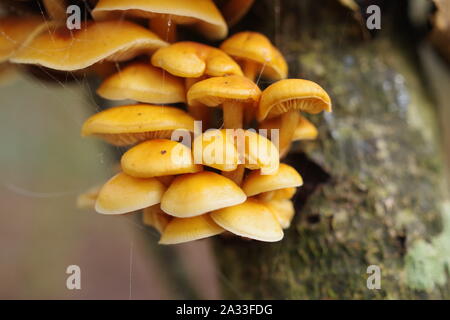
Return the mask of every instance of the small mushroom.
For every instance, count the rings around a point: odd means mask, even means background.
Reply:
[[[216,173],[207,171],[183,175],[176,177],[165,193],[161,201],[161,209],[165,212],[175,217],[184,218],[196,216],[218,209],[242,203],[246,200],[245,193],[232,181]]]
[[[167,245],[183,243],[206,238],[217,235],[225,231],[224,229],[217,225],[208,214],[187,218],[175,218],[170,221],[162,234],[159,244]]]
[[[272,201],[273,200],[277,201],[278,200],[288,200],[292,199],[298,189],[295,187],[290,187],[288,188],[283,188],[275,190],[264,192],[258,195],[258,199],[264,202]]]
[[[281,151],[289,147],[300,117],[298,111],[308,112],[306,113],[316,114],[322,111],[332,112],[331,102],[330,98],[324,89],[314,82],[308,80],[298,79],[281,80],[271,85],[263,91],[259,105],[257,118],[260,123],[267,118],[269,119],[274,117],[281,116],[281,125],[279,137],[279,147]]]
[[[192,132],[194,131],[194,119],[184,111],[173,107],[138,104],[139,105],[122,106],[111,108],[97,113],[86,120],[82,128],[82,136],[97,136],[116,146],[121,146],[132,145],[141,141],[152,139],[170,139],[173,132],[177,130],[186,130]]]
[[[161,235],[163,233],[165,229],[168,224],[172,219],[172,217],[164,213],[161,209],[159,204],[155,204],[155,205],[145,208],[142,215],[144,224],[152,227],[158,231]]]
[[[141,102],[157,104],[168,104],[185,102],[185,88],[182,80],[169,74],[165,74],[162,70],[156,68],[149,64],[138,62],[129,65],[109,77],[103,81],[97,92],[103,98],[111,100],[122,100],[129,99]]]
[[[20,50],[10,61],[17,63],[41,65],[48,68],[65,71],[72,71],[86,68],[96,63],[104,60],[115,61],[125,61],[141,54],[148,54],[167,44],[152,32],[136,24],[126,21],[107,21],[103,22],[86,22],[80,30],[68,30],[66,26],[51,26],[47,32],[41,33]]]
[[[258,171],[252,171],[246,178],[243,183],[242,188],[248,197],[253,196],[266,192],[280,189],[296,187],[303,185],[303,180],[299,173],[292,167],[286,164],[281,163],[278,170],[275,174],[271,175],[265,175]]]
[[[239,62],[244,72],[245,76],[254,81],[257,75],[260,74],[265,78],[272,80],[280,80],[286,78],[288,73],[288,67],[284,58],[277,48],[273,46],[269,39],[260,33],[247,31],[235,34],[223,42],[220,48]]]
[[[112,215],[129,213],[138,210],[160,203],[162,195],[166,189],[164,185],[155,178],[144,179],[131,177],[123,173],[119,173],[112,178],[105,184],[101,188],[96,201],[95,210],[99,213]]]
[[[92,12],[94,19],[99,20],[116,19],[130,16],[151,19],[150,26],[159,36],[173,43],[176,39],[176,25],[190,25],[210,40],[217,40],[225,38],[228,32],[228,28],[224,19],[212,0],[197,0],[193,1],[179,0],[100,0]]]
[[[179,174],[192,173],[198,172],[202,170],[202,166],[194,163],[191,149],[180,143],[175,141],[164,139],[157,139],[140,143],[127,151],[122,157],[121,162],[122,170],[130,176],[144,178],[175,175]]]
[[[295,214],[295,209],[293,204],[291,200],[284,199],[286,200],[273,200],[264,203],[274,214],[283,229],[285,229],[289,228],[292,220]]]
[[[242,76],[228,76],[226,77],[214,77],[195,83],[189,90],[187,94],[188,103],[193,105],[200,104],[210,107],[215,107],[222,106],[223,110],[224,124],[225,128],[243,128],[243,112],[244,108],[255,108],[260,98],[261,92],[257,85],[252,81]]]
[[[284,235],[281,226],[271,209],[259,202],[253,199],[248,199],[247,201],[241,204],[216,210],[211,213],[211,218],[221,227],[230,232],[239,236],[266,242],[273,242],[280,241]]]

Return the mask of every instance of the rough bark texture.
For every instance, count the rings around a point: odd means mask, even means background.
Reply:
[[[373,40],[367,38],[351,12],[336,1],[285,0],[281,1],[260,1],[252,11],[248,21],[256,21],[259,15],[271,13],[261,20],[264,26],[246,26],[273,36],[276,43],[288,57],[291,77],[300,77],[317,81],[329,92],[333,101],[334,113],[311,117],[320,129],[320,137],[317,142],[297,145],[285,161],[297,167],[306,182],[296,196],[297,214],[283,241],[273,244],[224,238],[216,242],[216,251],[224,278],[224,295],[229,298],[297,299],[450,298],[446,275],[450,259],[448,251],[450,227],[441,216],[448,217],[443,184],[443,163],[437,131],[438,127],[434,108],[422,82],[421,74],[417,68],[413,43],[408,43],[409,35],[401,20],[402,1],[395,1],[400,7],[382,8],[382,29]],[[374,264],[382,268],[381,290],[369,290],[366,285],[367,267]],[[282,20],[272,16],[280,7]]]

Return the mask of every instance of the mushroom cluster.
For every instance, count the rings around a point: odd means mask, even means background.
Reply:
[[[288,79],[288,66],[281,52],[262,34],[249,31],[237,33],[227,38],[228,24],[234,24],[249,8],[254,1],[221,1],[220,10],[213,0],[184,1],[180,0],[98,0],[92,11],[93,19],[84,23],[81,30],[69,30],[61,20],[61,8],[51,6],[48,0],[48,16],[55,19],[43,26],[38,18],[25,24],[10,24],[7,19],[0,19],[0,26],[17,39],[14,45],[0,36],[0,60],[18,64],[31,64],[59,71],[92,71],[103,78],[97,92],[103,99],[134,102],[102,110],[87,119],[82,128],[82,136],[98,137],[113,145],[128,148],[121,158],[119,172],[101,187],[91,189],[77,199],[79,207],[94,207],[98,213],[112,215],[143,212],[143,222],[161,232],[160,244],[176,244],[204,238],[227,232],[241,237],[268,242],[281,240],[295,213],[292,198],[303,182],[301,175],[292,167],[279,161],[289,150],[292,141],[317,138],[317,129],[301,113],[315,114],[331,110],[331,102],[327,93],[316,83],[301,79]],[[178,41],[177,27],[194,29],[211,41],[224,40],[218,47],[191,41]],[[116,72],[99,73],[109,61],[120,67]],[[255,82],[261,78],[273,83],[262,91]],[[19,29],[33,30],[26,38]]]

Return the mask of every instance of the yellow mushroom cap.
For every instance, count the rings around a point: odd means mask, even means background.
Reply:
[[[129,99],[141,102],[159,104],[168,104],[185,102],[185,85],[183,80],[166,73],[162,70],[154,67],[149,64],[139,62],[130,64],[123,69],[105,79],[97,91],[101,97],[111,100],[122,100]]]
[[[211,213],[211,218],[220,226],[226,230],[240,236],[266,242],[275,242],[281,240],[284,235],[281,227],[273,212],[268,207],[261,203],[252,199],[249,199],[245,202],[238,205],[217,210]]]
[[[161,207],[163,211],[175,217],[184,218],[196,216],[218,209],[242,203],[246,200],[246,194],[232,181],[216,173],[205,171],[203,172],[195,173],[178,176],[172,183],[164,195],[161,201]]]
[[[300,116],[298,124],[294,132],[293,140],[295,141],[300,140],[312,140],[316,139],[318,135],[318,131],[314,124],[309,121],[309,120],[302,116]]]
[[[258,200],[265,202],[265,201],[280,200],[288,200],[292,198],[295,194],[297,189],[296,187],[290,187],[288,188],[284,188],[266,192],[264,192],[258,195]]]
[[[292,220],[295,214],[295,209],[292,201],[287,199],[283,200],[273,200],[265,203],[266,206],[270,209],[271,209],[283,229],[285,229],[289,228]]]
[[[258,73],[262,72],[263,77],[273,80],[278,80],[286,78],[288,73],[288,67],[284,58],[277,48],[273,46],[269,39],[261,33],[245,31],[235,34],[224,41],[220,47],[221,49],[236,59],[241,63],[245,63],[245,61],[250,61],[257,64]]]
[[[162,234],[168,224],[172,219],[173,218],[169,215],[168,215],[162,211],[159,204],[158,204],[148,207],[143,210],[143,223],[154,228],[161,234]]]
[[[195,138],[193,143],[195,159],[200,159],[202,164],[223,171],[232,171],[237,168],[239,161],[239,157],[234,140],[233,130],[220,129],[210,129],[201,135]]]
[[[291,110],[297,110],[315,114],[325,110],[326,111],[331,112],[332,110],[330,98],[324,89],[314,82],[308,80],[298,79],[288,79],[284,80],[281,80],[269,86],[263,91],[259,105],[258,112],[258,121],[262,121],[266,118],[272,118]]]
[[[151,61],[154,66],[161,68],[176,76],[187,78],[197,78],[204,75],[211,76],[242,75],[242,71],[239,65],[229,56],[224,52],[216,48],[200,43],[186,41],[175,43],[167,47],[159,49],[153,54]]]
[[[120,18],[126,15],[147,18],[151,19],[160,16],[166,16],[172,20],[175,24],[191,25],[206,37],[213,40],[224,39],[228,32],[228,28],[224,19],[212,0],[197,0],[193,1],[179,0],[166,0],[162,1],[158,0],[100,0],[92,12],[93,17],[97,20]]]
[[[96,200],[95,209],[98,213],[107,214],[122,214],[131,212],[151,206],[160,203],[161,198],[165,190],[164,185],[155,178],[144,179],[131,177],[123,173],[119,173],[109,180],[101,189]]]
[[[51,27],[48,32],[42,33],[36,37],[26,46],[21,49],[11,60],[13,62],[27,64],[35,64],[57,70],[70,71],[82,69],[86,68],[102,60],[119,61],[123,61],[128,60],[138,55],[150,53],[161,47],[168,45],[152,32],[136,24],[126,21],[106,21],[104,22],[88,22],[79,30],[70,30],[65,26],[55,27]]]
[[[194,119],[184,111],[173,107],[148,105],[140,104],[139,105],[121,106],[108,109],[100,112],[92,116],[86,120],[82,128],[82,136],[90,136],[92,135],[100,137],[112,144],[119,146],[131,145],[141,141],[160,138],[165,139],[170,139],[174,130],[181,130],[194,131]]]
[[[253,131],[245,130],[243,133],[243,141],[238,131],[237,145],[238,151],[242,152],[242,143],[245,143],[245,167],[251,170],[261,169],[263,174],[274,174],[279,169],[279,153],[277,148],[270,140],[259,134]]]
[[[121,162],[122,170],[127,174],[131,176],[144,178],[164,176],[198,172],[202,170],[202,165],[194,164],[191,149],[184,145],[175,141],[164,139],[157,139],[141,143],[128,150],[122,157]]]
[[[26,46],[31,40],[39,34],[47,29],[48,25],[43,19],[42,17],[36,16],[18,17],[11,16],[7,17],[0,18],[0,63],[6,61],[14,55],[22,46]]]
[[[227,101],[239,101],[251,107],[255,107],[259,100],[261,92],[257,85],[252,81],[242,76],[228,76],[224,77],[215,77],[200,81],[194,84],[189,90],[187,94],[188,104],[201,104],[211,107],[215,107],[220,105]]]
[[[261,193],[275,190],[284,188],[295,187],[300,187],[303,183],[302,177],[300,175],[294,168],[284,163],[280,163],[278,171],[272,175],[264,175],[259,171],[252,171],[246,178],[243,183],[242,188],[247,195],[248,196],[253,196]]]
[[[166,227],[158,244],[162,244],[166,245],[183,243],[213,236],[224,232],[224,229],[217,225],[208,214],[187,218],[173,218]]]

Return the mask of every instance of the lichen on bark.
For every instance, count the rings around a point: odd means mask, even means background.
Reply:
[[[297,168],[304,178],[305,184],[296,195],[297,216],[282,242],[271,244],[233,239],[222,239],[215,245],[222,272],[227,281],[223,288],[227,297],[236,298],[326,299],[417,298],[450,298],[447,278],[419,289],[411,277],[411,268],[406,272],[406,265],[418,257],[417,242],[432,243],[442,230],[440,207],[443,201],[442,178],[443,162],[437,136],[437,125],[432,103],[424,86],[409,45],[401,42],[389,26],[374,39],[364,41],[361,37],[361,27],[337,1],[286,1],[282,2],[282,19],[278,29],[278,44],[290,63],[290,76],[310,79],[318,82],[329,92],[333,102],[334,113],[310,117],[320,129],[320,138],[315,142],[297,144],[286,160]],[[373,264],[380,266],[382,274],[382,289],[370,290],[366,287],[367,267]],[[252,13],[272,11],[273,1],[259,3]],[[274,28],[266,25],[257,27],[260,32],[270,32]],[[382,16],[385,21],[395,17]],[[393,14],[394,8],[385,15]]]

